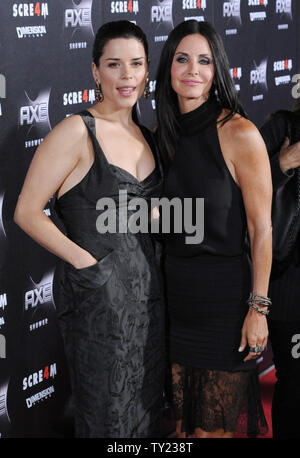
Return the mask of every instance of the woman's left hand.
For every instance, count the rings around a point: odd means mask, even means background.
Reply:
[[[244,358],[244,362],[258,357],[265,348],[267,344],[268,336],[268,329],[266,316],[250,308],[245,318],[244,323],[242,329],[242,334],[239,351],[240,352],[244,351],[247,345],[250,347],[260,346],[264,349],[260,352],[255,352],[249,351],[249,354]]]

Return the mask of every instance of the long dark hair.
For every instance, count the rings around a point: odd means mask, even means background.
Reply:
[[[222,124],[231,119],[236,112],[246,117],[246,114],[238,99],[233,80],[230,74],[230,69],[227,55],[221,38],[211,24],[207,22],[199,22],[195,20],[189,20],[181,23],[174,28],[170,34],[163,48],[161,55],[156,78],[156,90],[155,95],[157,119],[158,123],[157,135],[161,150],[163,155],[172,159],[174,155],[179,135],[179,117],[180,115],[177,95],[171,85],[171,68],[175,52],[180,42],[185,36],[193,34],[200,34],[206,38],[210,46],[213,57],[215,69],[214,83],[211,89],[211,93],[217,91],[221,107],[228,109],[229,113],[222,119]]]
[[[149,65],[149,54],[147,38],[146,36],[140,27],[129,21],[125,20],[121,20],[117,21],[114,21],[103,24],[98,30],[96,34],[93,46],[93,61],[98,68],[100,64],[100,59],[104,52],[104,47],[110,40],[115,39],[122,38],[129,39],[133,38],[141,42],[144,48],[147,62]],[[132,111],[132,117],[135,122],[138,123],[138,119],[136,107],[136,104],[135,104]]]

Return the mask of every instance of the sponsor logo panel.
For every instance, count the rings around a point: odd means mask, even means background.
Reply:
[[[35,331],[48,325],[49,323],[49,309],[55,309],[55,305],[53,293],[53,287],[54,271],[52,270],[44,274],[40,282],[36,283],[31,277],[29,288],[24,293],[24,310],[26,323],[28,326],[29,333]]]
[[[223,2],[222,8],[222,13],[223,19],[226,23],[225,28],[225,36],[237,35],[242,25],[241,10],[241,0],[228,0]]]
[[[49,10],[49,2],[17,2],[13,3],[11,15],[14,20],[18,24],[15,26],[16,34],[19,39],[30,39],[43,38],[47,33],[46,21],[48,18],[50,13]]]
[[[154,0],[150,9],[150,23],[152,24],[151,31],[152,36],[155,43],[158,43],[166,41],[168,37],[168,35],[174,27],[173,18],[173,0]]]
[[[279,60],[277,60],[273,62],[273,66],[274,78],[275,86],[286,85],[291,83],[292,81],[292,77],[291,73],[293,69],[293,59],[291,58]]]
[[[203,21],[207,20],[207,12],[209,4],[211,4],[211,0],[182,0],[182,10],[184,14],[184,20],[189,20],[193,19],[199,21]]]
[[[251,69],[250,70],[250,85],[253,89],[252,101],[255,102],[263,100],[267,91],[268,91],[267,76],[268,58],[264,59],[258,64],[254,61]]]
[[[24,91],[24,95],[23,102],[19,108],[18,121],[19,129],[24,129],[24,147],[27,148],[36,147],[43,141],[44,137],[51,129],[49,114],[49,109],[51,88],[47,89],[41,90],[36,98],[32,100],[26,91]]]
[[[65,4],[64,11],[64,35],[66,39],[66,45],[69,50],[76,50],[87,49],[92,42],[94,37],[94,32],[92,19],[93,15],[92,12],[93,4],[93,0],[81,0],[80,2],[72,0],[68,0]]]
[[[289,25],[293,20],[293,0],[276,0],[275,8],[275,12],[276,18],[278,22],[277,27],[278,30],[285,30],[289,29]]]
[[[111,14],[134,14],[134,15],[138,14],[140,10],[139,1],[140,0],[128,0],[126,1],[111,1],[110,4],[110,10]]]
[[[269,0],[248,0],[250,22],[262,21],[266,21],[267,17],[267,8],[269,4]]]
[[[57,365],[55,362],[45,366],[38,370],[25,376],[22,382],[22,388],[23,392],[31,389],[35,392],[25,398],[26,407],[29,409],[36,405],[40,402],[44,402],[51,397],[55,390],[53,383],[54,378],[57,376]]]

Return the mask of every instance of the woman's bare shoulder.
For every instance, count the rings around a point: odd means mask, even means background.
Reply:
[[[59,135],[65,136],[65,141],[77,139],[76,140],[82,139],[87,136],[87,129],[80,115],[74,114],[64,119],[57,124],[50,133],[51,134],[61,136]]]
[[[227,121],[223,124],[220,122],[218,128],[224,142],[230,144],[232,150],[238,149],[241,154],[241,149],[244,151],[251,150],[256,147],[264,146],[264,143],[262,137],[258,129],[253,122],[238,114],[234,114],[232,118]],[[223,110],[219,120],[221,120],[228,114],[228,110]]]

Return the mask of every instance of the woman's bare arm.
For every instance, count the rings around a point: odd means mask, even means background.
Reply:
[[[272,183],[269,159],[264,142],[259,132],[251,122],[241,117],[236,117],[219,129],[222,139],[222,150],[227,163],[231,164],[234,177],[241,189],[246,213],[253,267],[253,292],[267,296],[272,259],[272,230],[271,215],[272,193]],[[246,347],[247,341],[249,346],[260,345],[266,347],[268,333],[266,317],[250,308],[242,328],[241,351]],[[245,360],[251,359],[253,355],[249,354]]]
[[[85,250],[80,247],[63,234],[43,211],[47,202],[60,188],[71,175],[76,173],[88,144],[87,132],[79,116],[73,116],[62,121],[48,134],[36,151],[27,173],[23,187],[19,197],[14,216],[14,221],[30,236],[39,244],[54,254],[78,268],[93,264],[96,260]]]

